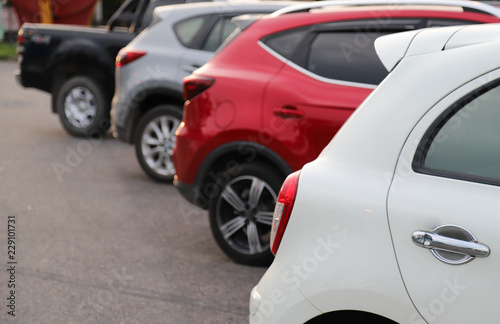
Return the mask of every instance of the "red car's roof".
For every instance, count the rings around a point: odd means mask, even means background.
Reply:
[[[386,7],[368,8],[359,9],[345,8],[344,10],[326,11],[293,13],[276,16],[266,16],[252,24],[248,29],[256,29],[261,30],[261,37],[287,29],[316,24],[338,21],[369,19],[380,19],[380,25],[383,26],[387,19],[396,18],[438,18],[475,21],[485,23],[496,23],[500,22],[500,18],[488,14],[450,10],[445,10],[417,9],[413,7],[405,8]]]

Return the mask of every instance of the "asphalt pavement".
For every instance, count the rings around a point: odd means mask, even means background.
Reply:
[[[172,185],[155,183],[143,173],[136,160],[133,147],[108,136],[96,139],[72,138],[62,129],[57,116],[50,111],[50,94],[33,89],[23,89],[14,79],[15,62],[0,62],[0,270],[0,323],[66,324],[87,323],[247,323],[249,293],[266,269],[235,264],[221,252],[210,233],[207,213],[186,203]]]

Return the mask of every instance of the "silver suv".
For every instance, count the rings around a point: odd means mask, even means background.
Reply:
[[[135,39],[119,52],[116,59],[116,87],[112,105],[112,117],[116,136],[120,139],[135,145],[136,155],[143,170],[152,178],[159,181],[172,181],[175,172],[171,157],[175,141],[175,132],[182,119],[183,107],[182,78],[203,65],[236,27],[230,22],[233,17],[244,14],[257,13],[270,13],[293,3],[284,1],[274,2],[258,2],[216,2],[173,5],[155,9],[151,26],[140,34]]]

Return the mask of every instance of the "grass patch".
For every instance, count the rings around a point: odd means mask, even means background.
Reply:
[[[16,48],[15,44],[12,44],[8,42],[0,42],[0,59],[2,60],[15,59],[16,55]]]

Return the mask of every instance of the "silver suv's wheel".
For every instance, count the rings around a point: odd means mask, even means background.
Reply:
[[[144,115],[141,119],[136,129],[134,143],[138,160],[145,173],[155,180],[165,182],[170,182],[175,174],[175,170],[172,159],[172,155],[175,144],[175,132],[182,119],[182,110],[174,106],[162,105],[154,108]]]
[[[106,132],[110,125],[110,120],[109,116],[110,104],[104,93],[104,89],[96,81],[89,77],[83,76],[69,78],[61,87],[57,93],[56,101],[57,109],[61,122],[65,130],[70,134],[74,136],[93,136],[102,134]]]
[[[209,215],[212,232],[218,244],[227,255],[237,262],[257,266],[267,265],[274,259],[270,251],[270,235],[274,209],[278,193],[284,178],[281,174],[275,171],[267,165],[259,163],[250,163],[238,166],[228,171],[217,179],[214,195],[210,202]]]

